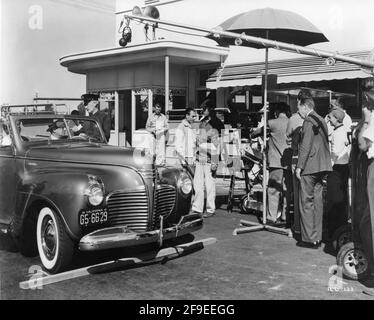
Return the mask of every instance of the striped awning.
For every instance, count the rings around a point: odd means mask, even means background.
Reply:
[[[277,84],[288,83],[293,83],[317,81],[350,79],[365,78],[371,78],[370,74],[362,70],[360,66],[344,62],[337,61],[335,65],[327,65],[325,58],[311,57],[271,61],[269,63],[269,74],[274,74],[278,76]],[[258,85],[262,85],[262,76],[265,71],[265,62],[257,63],[230,65],[219,69],[207,80],[206,85],[208,89],[216,89],[222,87],[249,86]],[[364,59],[369,56],[370,51],[362,51],[345,54],[360,59]]]

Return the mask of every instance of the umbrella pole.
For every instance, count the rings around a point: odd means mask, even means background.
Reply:
[[[269,53],[269,49],[270,48],[266,47],[265,56],[265,64],[264,87],[264,113],[263,120],[264,124],[263,147],[263,197],[263,205],[262,224],[252,222],[243,220],[240,221],[242,227],[236,228],[233,233],[233,235],[257,231],[264,230],[292,237],[292,233],[290,230],[282,228],[267,225],[267,187],[268,183],[267,164],[267,135],[268,113],[268,75]],[[267,38],[268,36],[268,30],[267,32]]]
[[[265,65],[264,88],[264,112],[263,119],[264,123],[263,150],[263,224],[266,225],[267,219],[267,163],[267,133],[268,111],[268,69],[269,53],[269,49],[270,48],[266,47],[265,52]]]

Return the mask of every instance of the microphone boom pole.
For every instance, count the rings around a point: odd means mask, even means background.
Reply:
[[[330,59],[329,61],[337,60],[361,66],[365,72],[374,75],[374,51],[372,51],[368,59],[360,59],[336,53],[323,50],[319,50],[282,42],[242,34],[215,29],[210,29],[189,25],[157,19],[154,19],[149,17],[134,15],[124,15],[129,19],[156,23],[202,32],[212,34],[218,38],[221,36],[238,39],[262,45],[263,47],[272,48],[279,50],[284,51],[302,54],[323,58]]]

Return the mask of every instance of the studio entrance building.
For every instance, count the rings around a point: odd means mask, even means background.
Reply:
[[[110,144],[124,146],[126,141],[131,145],[134,132],[145,128],[147,118],[152,112],[153,103],[160,102],[163,106],[163,112],[167,114],[170,109],[184,109],[188,107],[196,107],[203,101],[209,92],[206,86],[206,81],[212,73],[217,69],[227,56],[230,50],[226,48],[204,46],[164,40],[148,42],[144,44],[65,56],[60,61],[63,66],[67,67],[69,71],[87,75],[87,92],[100,92],[103,99],[102,104],[106,103],[112,117],[112,131]],[[224,100],[217,103],[224,104]]]

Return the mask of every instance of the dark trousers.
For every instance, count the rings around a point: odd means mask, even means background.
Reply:
[[[333,171],[328,174],[327,181],[326,206],[325,212],[326,216],[325,220],[327,225],[328,236],[331,238],[336,230],[341,226],[346,224],[348,220],[348,208],[349,204],[348,197],[348,190],[349,168],[349,164],[343,165],[337,164],[333,166]]]
[[[299,194],[299,205],[300,217],[301,235],[303,241],[311,243],[322,240],[323,203],[323,179],[326,173],[323,172],[314,174],[301,176]]]
[[[296,168],[296,164],[292,164],[292,181],[293,201],[293,210],[292,225],[292,229],[296,232],[300,233],[300,221],[299,200],[299,194],[300,182],[295,173]]]
[[[364,212],[363,216],[360,223],[360,233],[361,241],[369,263],[371,271],[374,273],[374,238],[373,234],[374,228],[374,162],[372,159],[368,167],[367,176],[367,194],[368,198],[369,206]]]

